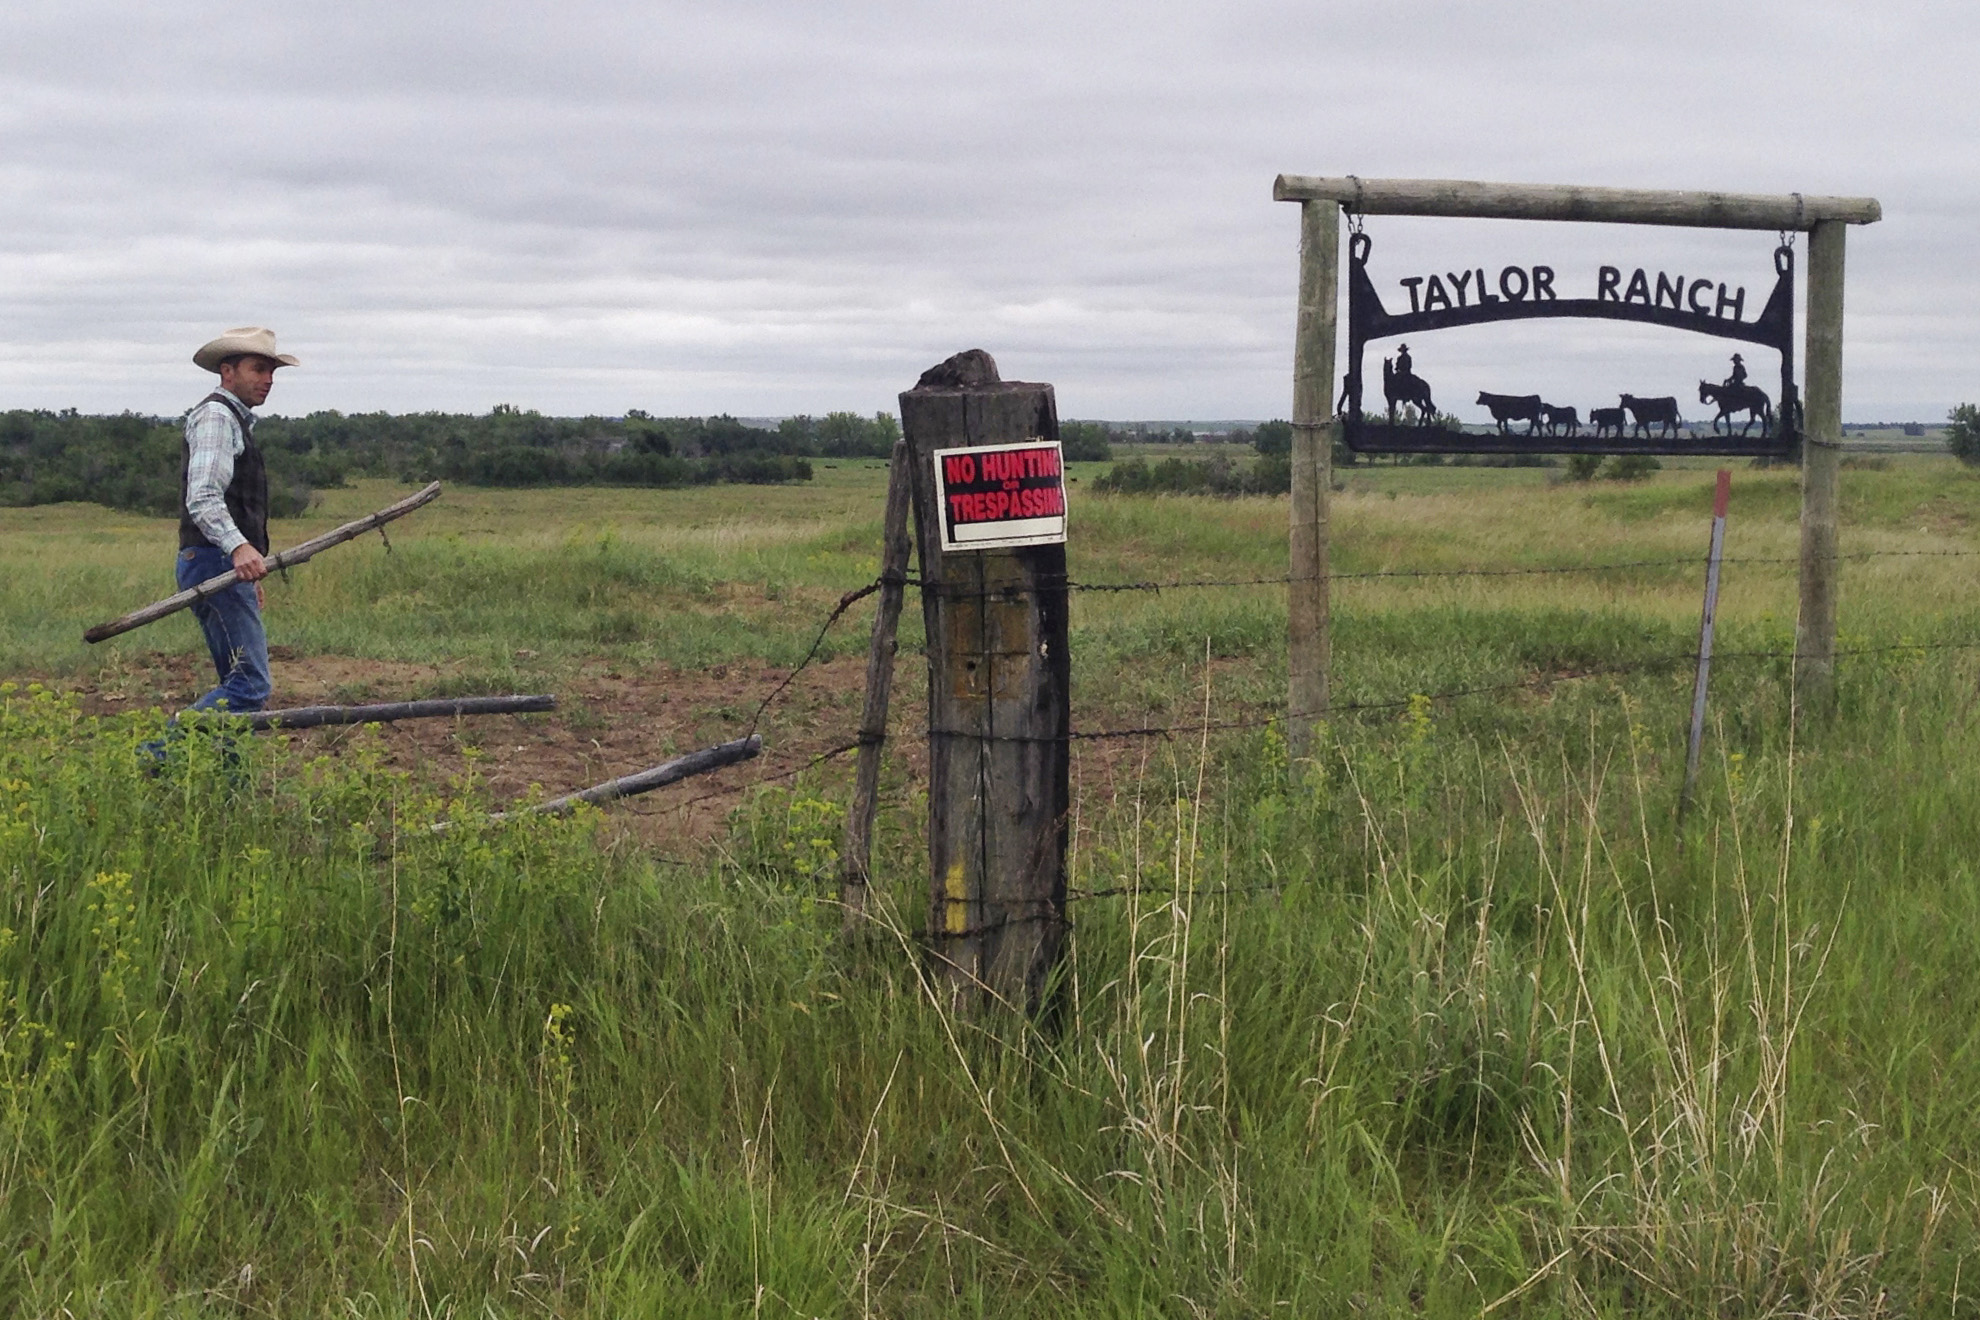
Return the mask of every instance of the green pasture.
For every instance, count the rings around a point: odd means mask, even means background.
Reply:
[[[307,652],[435,663],[507,677],[517,668],[555,673],[587,661],[700,665],[740,656],[792,664],[809,645],[818,620],[843,591],[873,578],[885,464],[850,460],[822,463],[815,482],[794,486],[529,491],[459,488],[390,530],[391,550],[371,536],[269,583],[271,641]],[[1548,469],[1342,468],[1332,510],[1335,572],[1477,567],[1553,567],[1702,557],[1712,464],[1670,469],[1643,483],[1563,483]],[[169,523],[60,504],[0,513],[0,555],[16,570],[0,577],[0,673],[71,677],[115,668],[153,651],[196,649],[197,628],[185,615],[91,648],[78,643],[82,629],[171,590]],[[1080,581],[1228,580],[1282,576],[1285,569],[1284,501],[1081,497],[1078,486],[1105,466],[1073,464],[1071,570]],[[1689,564],[1587,576],[1345,581],[1334,588],[1341,629],[1415,627],[1426,618],[1517,620],[1536,613],[1654,621],[1680,646],[1697,609],[1698,569]],[[1180,657],[1232,647],[1269,667],[1282,634],[1282,586],[1143,596],[1081,596],[1075,611],[1076,665],[1109,667],[1206,625]],[[1842,512],[1844,554],[1929,551],[1964,542],[1980,502],[1980,481],[1947,460],[1919,458],[1847,474]],[[1793,565],[1796,548],[1797,473],[1740,469],[1734,483],[1724,624],[1739,643],[1792,635]],[[1883,634],[1976,602],[1966,562],[1920,555],[1853,562],[1845,570],[1845,630]],[[276,543],[291,544],[396,499],[403,488],[367,480],[326,493],[308,518],[275,524]],[[1342,674],[1351,689],[1366,648],[1343,647]],[[856,625],[827,640],[828,649],[863,646]]]
[[[1843,474],[1842,660],[1834,710],[1790,712],[1797,474],[1736,468],[1706,771],[1687,825],[1674,824],[1713,466],[1670,466],[1643,483],[1557,483],[1537,469],[1354,468],[1332,502],[1336,574],[1629,565],[1609,572],[1339,578],[1334,585],[1337,716],[1304,764],[1270,724],[1078,748],[1072,868],[1075,929],[1056,1016],[1042,1024],[952,1017],[919,977],[923,790],[898,756],[885,772],[875,923],[849,946],[830,901],[848,783],[838,763],[754,793],[710,850],[645,853],[594,816],[485,826],[479,789],[392,772],[365,735],[320,758],[193,728],[157,779],[133,755],[163,712],[87,717],[62,688],[103,682],[197,638],[181,618],[87,649],[80,631],[169,590],[170,524],[71,505],[0,513],[0,1005],[0,1311],[32,1316],[1953,1316],[1974,1313],[1980,1261],[1980,712],[1980,479],[1940,458],[1898,455]],[[848,459],[804,487],[450,492],[435,506],[270,584],[272,640],[299,653],[435,663],[453,690],[536,689],[594,666],[794,665],[841,593],[873,578],[884,467]],[[1075,597],[1075,727],[1248,720],[1284,700],[1285,587],[1270,582]],[[1071,489],[1071,574],[1080,582],[1236,582],[1284,575],[1286,502],[1082,497],[1098,465]],[[286,545],[403,493],[364,482],[275,530]],[[827,655],[863,653],[868,601],[825,639]],[[901,664],[918,664],[910,608]]]

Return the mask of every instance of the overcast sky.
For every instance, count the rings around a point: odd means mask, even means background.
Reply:
[[[999,3],[681,4],[612,0],[226,5],[173,0],[9,0],[0,12],[0,405],[177,413],[207,388],[189,353],[228,325],[271,324],[305,367],[280,376],[270,411],[485,409],[500,401],[551,412],[772,415],[889,409],[924,367],[965,346],[990,349],[1008,378],[1053,381],[1065,417],[1261,418],[1288,414],[1298,208],[1269,199],[1278,172],[1875,195],[1885,220],[1849,234],[1845,415],[1932,418],[1980,393],[1980,7],[1941,3],[1274,3],[1267,0]],[[1402,276],[1490,261],[1547,261],[1578,285],[1602,262],[1745,281],[1764,302],[1773,235],[1372,219],[1376,272],[1393,307]],[[1627,356],[1640,341],[1555,321],[1490,351],[1474,330],[1412,345],[1420,373],[1448,391],[1531,387],[1577,402],[1613,401],[1622,360],[1588,361],[1591,342]],[[1619,388],[1723,375],[1726,344],[1665,334]]]

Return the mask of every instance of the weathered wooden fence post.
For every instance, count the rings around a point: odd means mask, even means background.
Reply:
[[[1064,941],[1066,820],[1069,804],[1070,681],[1065,548],[1062,543],[1004,550],[943,551],[943,509],[938,503],[932,454],[941,450],[1059,438],[1053,387],[1000,380],[990,355],[973,349],[932,368],[899,401],[910,465],[928,653],[930,906],[928,935],[938,969],[959,1008],[998,1002],[1035,1011],[1041,1007]]]
[[[1844,264],[1846,224],[1839,220],[1821,220],[1812,226],[1809,245],[1805,365],[1806,374],[1800,555],[1800,594],[1795,667],[1796,708],[1814,713],[1826,709],[1833,696],[1837,603],[1838,548],[1837,511],[1842,436],[1841,401]]]
[[[911,491],[911,463],[905,439],[894,444],[884,516],[879,602],[871,635],[853,800],[848,813],[841,856],[841,890],[844,933],[853,934],[864,920],[870,888],[870,854],[882,753],[888,719],[897,630],[911,548],[907,528]]]
[[[1328,587],[1328,512],[1333,432],[1331,424],[1337,320],[1340,206],[1333,200],[1308,200],[1301,206],[1301,257],[1296,326],[1289,540],[1288,697],[1287,743],[1294,759],[1312,756],[1314,729],[1328,709],[1331,640]]]

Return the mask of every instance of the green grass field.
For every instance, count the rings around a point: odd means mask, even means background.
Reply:
[[[1797,474],[1736,469],[1706,775],[1682,837],[1673,822],[1703,571],[1694,561],[1591,574],[1350,578],[1335,583],[1335,698],[1345,705],[1311,764],[1290,764],[1274,725],[1078,748],[1072,885],[1127,894],[1076,901],[1061,1023],[953,1019],[924,988],[913,946],[925,888],[921,790],[907,755],[890,758],[878,844],[879,920],[860,948],[840,943],[832,877],[847,785],[841,762],[755,791],[713,845],[654,853],[598,817],[479,826],[485,788],[394,769],[368,734],[320,752],[259,739],[237,755],[196,732],[171,775],[144,778],[132,750],[163,714],[87,715],[76,696],[198,641],[183,616],[89,649],[80,631],[168,590],[170,525],[74,505],[0,513],[0,977],[0,1305],[22,1315],[534,1316],[1951,1316],[1979,1312],[1980,1132],[1969,1116],[1980,1082],[1980,650],[1980,593],[1980,479],[1943,459],[1902,455],[1844,472],[1843,553],[1843,616],[1836,711],[1789,718]],[[840,593],[873,578],[885,471],[847,460],[804,487],[450,492],[428,511],[271,583],[270,638],[297,656],[442,665],[454,690],[550,690],[588,668],[791,667]],[[1541,469],[1356,468],[1333,501],[1335,572],[1566,567],[1702,557],[1713,480],[1709,462],[1635,483],[1551,484]],[[1269,584],[1075,597],[1075,727],[1263,718],[1284,700],[1285,587]],[[1285,573],[1285,502],[1082,497],[1098,468],[1074,468],[1069,564],[1079,582],[1265,579]],[[274,538],[288,545],[399,493],[376,482],[337,491]],[[863,654],[867,603],[825,639],[826,657]],[[919,613],[908,610],[900,663],[918,665]]]

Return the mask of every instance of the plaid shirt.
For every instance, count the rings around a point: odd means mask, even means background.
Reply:
[[[227,556],[248,540],[238,529],[225,504],[224,492],[233,479],[235,459],[244,449],[244,438],[234,414],[222,403],[209,401],[196,406],[185,418],[185,438],[189,453],[186,492],[186,510],[203,536]],[[254,412],[229,391],[220,387],[217,391],[234,400],[253,423]]]

